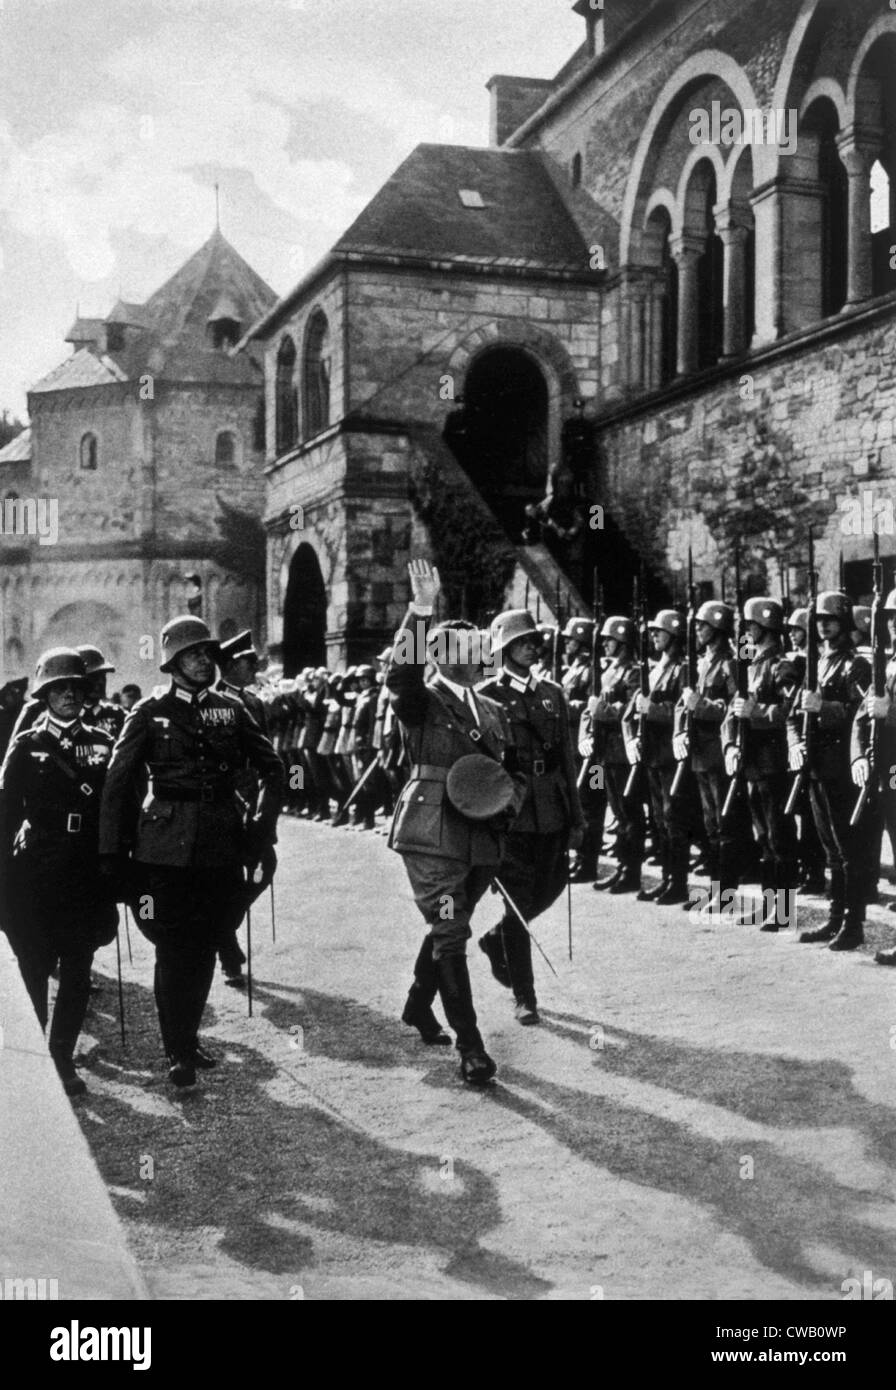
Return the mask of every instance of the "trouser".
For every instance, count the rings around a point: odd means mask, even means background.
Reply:
[[[376,789],[376,784],[379,768],[370,772],[354,803],[355,822],[372,830],[375,825],[375,812],[379,799]],[[358,751],[354,756],[354,785],[357,785],[367,772],[376,755],[372,748],[366,748]]]
[[[676,769],[675,764],[656,766],[648,766],[646,770],[651,810],[656,828],[657,844],[657,853],[663,872],[663,876],[678,884],[686,883],[689,857],[689,844],[687,828],[687,808],[680,803],[681,799],[672,797],[671,791]]]
[[[188,1060],[196,1046],[202,1016],[214,976],[215,958],[223,923],[232,922],[236,901],[243,902],[246,888],[241,867],[231,865],[202,868],[162,866],[139,864],[135,870],[141,902],[149,901],[152,917],[139,910],[134,913],[140,930],[156,947],[154,990],[162,1039],[167,1056],[179,1060]]]
[[[248,893],[245,889],[229,902],[222,906],[217,937],[217,953],[222,967],[228,975],[239,975],[246,958],[238,939],[238,930],[244,920],[249,902]]]
[[[94,944],[81,933],[71,932],[71,940],[59,940],[56,945],[48,932],[30,926],[10,934],[10,941],[18,962],[20,973],[42,1029],[47,1028],[49,981],[50,976],[58,961],[58,986],[48,1040],[49,1051],[57,1065],[70,1065],[86,1013],[89,999],[91,970],[94,953]]]
[[[593,875],[597,873],[597,861],[602,849],[607,802],[607,794],[605,788],[592,788],[587,775],[580,788],[580,800],[585,820],[585,827],[583,840],[578,852],[578,860],[585,870]]]
[[[761,775],[748,780],[748,796],[754,836],[760,853],[762,888],[787,889],[795,888],[797,845],[793,819],[785,814],[785,807],[790,788],[787,774],[783,771]]]
[[[722,812],[728,789],[728,782],[723,768],[712,768],[695,772],[708,848],[709,861],[708,865],[711,881],[720,883],[722,892],[738,886],[738,873],[736,841],[731,829],[723,823]]]
[[[796,811],[799,816],[798,853],[801,872],[806,875],[823,875],[826,859],[825,850],[819,837],[809,791],[805,788],[797,800]]]
[[[858,793],[847,771],[838,777],[821,779],[812,777],[809,791],[815,823],[831,876],[831,913],[840,916],[844,910],[854,923],[864,922],[868,886],[867,879],[869,826],[852,828],[850,821]],[[863,842],[866,847],[863,855]]]
[[[561,894],[566,884],[568,831],[564,830],[543,834],[523,832],[509,834],[506,838],[503,858],[497,876],[522,915],[530,922],[547,909]],[[536,1005],[530,936],[514,911],[506,904],[504,915],[491,931],[501,942],[515,998],[533,1009]]]
[[[497,865],[471,866],[465,862],[418,854],[402,856],[415,901],[429,928],[428,937],[438,990],[449,1025],[455,1031],[458,1049],[464,1051],[482,1047],[469,979],[466,957],[466,942],[471,937],[470,919],[497,869]],[[423,949],[418,955],[415,971],[415,984],[419,969],[422,989],[432,988],[432,973],[427,964],[430,955]]]
[[[605,787],[611,811],[617,822],[616,853],[617,860],[625,868],[640,870],[644,855],[645,825],[644,808],[639,796],[626,798],[624,794],[631,770],[629,764],[621,765],[606,765],[604,769]]]

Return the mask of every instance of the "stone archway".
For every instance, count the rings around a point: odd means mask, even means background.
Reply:
[[[288,562],[288,568],[281,585],[284,593],[283,616],[283,668],[285,677],[294,676],[306,666],[325,666],[327,661],[326,640],[327,614],[327,594],[317,554],[309,543],[304,542],[298,545]]]
[[[120,667],[124,653],[124,646],[128,630],[124,618],[115,608],[102,602],[85,600],[61,606],[46,623],[35,645],[35,655],[57,645],[72,647],[87,643],[98,646],[115,667]]]

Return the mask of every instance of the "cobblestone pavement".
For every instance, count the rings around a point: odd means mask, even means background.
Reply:
[[[537,958],[543,1027],[522,1030],[480,952],[471,950],[474,990],[484,1034],[499,1065],[499,1085],[473,1094],[457,1078],[454,1052],[425,1048],[398,1020],[421,930],[399,860],[377,837],[286,820],[282,827],[275,943],[267,899],[253,912],[254,1018],[248,1020],[246,998],[215,980],[204,1037],[221,1062],[192,1092],[174,1093],[164,1079],[151,993],[152,951],[131,923],[133,965],[123,953],[128,1047],[118,1039],[114,945],[97,957],[103,992],[95,996],[82,1049],[89,1094],[76,1106],[149,1288],[160,1298],[319,1299],[840,1298],[843,1280],[866,1271],[896,1281],[896,972],[875,966],[868,952],[840,955],[744,927],[696,925],[678,908],[659,909],[574,888],[574,961],[567,959],[565,903],[559,903],[535,928],[558,978]],[[871,945],[891,944],[894,918],[878,909]],[[487,897],[476,918],[480,931],[497,918],[496,899]]]

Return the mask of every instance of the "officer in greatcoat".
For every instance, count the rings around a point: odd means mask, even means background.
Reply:
[[[171,620],[161,632],[161,669],[172,677],[169,689],[144,699],[131,711],[115,749],[104,790],[101,811],[100,848],[106,870],[131,902],[140,929],[156,947],[155,994],[163,1043],[170,1062],[169,1079],[177,1086],[195,1085],[197,1068],[216,1064],[199,1045],[198,1030],[212,981],[222,922],[228,922],[233,902],[267,886],[275,867],[276,822],[282,799],[283,770],[276,753],[240,700],[212,689],[218,650],[204,621],[186,615]],[[259,792],[247,814],[237,798],[237,784],[248,763],[258,776]]]
[[[477,1023],[466,957],[472,915],[502,858],[502,821],[520,804],[521,791],[501,766],[510,740],[502,708],[472,690],[479,670],[480,651],[459,651],[464,642],[480,647],[478,631],[466,622],[442,624],[426,637],[439,585],[438,574],[424,559],[409,563],[413,599],[396,641],[385,678],[411,770],[396,807],[388,844],[402,856],[416,903],[428,928],[415,965],[413,983],[401,1018],[429,1044],[450,1044],[431,1008],[438,991],[461,1058],[461,1076],[470,1085],[488,1084],[497,1068],[487,1053]],[[435,679],[425,683],[426,653],[436,668]],[[466,775],[472,758],[475,764],[472,790]],[[477,802],[476,778],[482,793]]]
[[[539,634],[533,617],[527,610],[510,610],[493,619],[490,634],[491,649],[501,672],[476,689],[504,709],[513,742],[515,771],[526,780],[526,797],[505,840],[499,879],[524,917],[530,922],[555,901],[565,887],[568,871],[568,849],[577,847],[585,830],[577,785],[577,767],[573,748],[568,707],[561,687],[547,678],[535,678],[531,673],[539,651]],[[513,991],[516,1018],[522,1025],[538,1024],[530,936],[508,905],[500,922],[478,941],[489,960],[496,979]]]
[[[87,1089],[74,1067],[74,1050],[87,1008],[94,951],[114,939],[118,917],[111,892],[99,869],[98,836],[101,793],[114,741],[107,732],[85,724],[81,717],[88,681],[85,663],[76,649],[58,648],[45,652],[38,661],[33,693],[42,711],[30,727],[14,737],[0,772],[0,916],[42,1028],[48,1024],[48,978],[58,963],[58,990],[47,1042],[67,1095],[79,1095]]]

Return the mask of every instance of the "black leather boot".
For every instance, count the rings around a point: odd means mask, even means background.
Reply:
[[[611,896],[633,893],[639,893],[641,886],[641,866],[639,862],[634,864],[627,864],[618,880],[608,891]]]
[[[654,902],[668,889],[671,882],[670,878],[664,875],[663,879],[659,885],[651,889],[643,889],[637,893],[637,900],[644,902]]]
[[[675,875],[670,878],[666,887],[663,892],[656,896],[653,900],[657,905],[664,906],[680,905],[690,901],[686,876]]]
[[[595,891],[612,890],[622,877],[625,871],[623,865],[619,864],[613,873],[605,877],[594,882],[592,886]]]
[[[439,992],[449,1025],[456,1033],[456,1044],[461,1057],[460,1074],[466,1083],[473,1085],[486,1085],[496,1073],[496,1065],[487,1053],[477,1026],[477,1020],[473,1002],[466,957],[462,955],[450,955],[437,960],[436,965]]]
[[[401,1018],[402,1022],[408,1026],[417,1028],[424,1043],[431,1046],[451,1046],[451,1040],[440,1024],[431,1007],[438,989],[437,973],[433,955],[432,936],[426,935],[414,966],[414,981],[409,992]]]
[[[484,934],[478,941],[479,948],[485,954],[489,961],[493,977],[505,988],[511,989],[511,978],[501,934],[501,927],[499,923],[499,927]]]
[[[843,927],[846,906],[845,897],[846,892],[845,875],[841,869],[831,871],[831,894],[828,921],[817,929],[799,933],[799,942],[803,944],[830,943],[838,937]]]
[[[832,951],[852,951],[864,943],[863,920],[851,913],[847,913],[842,928],[829,943],[828,949]]]

